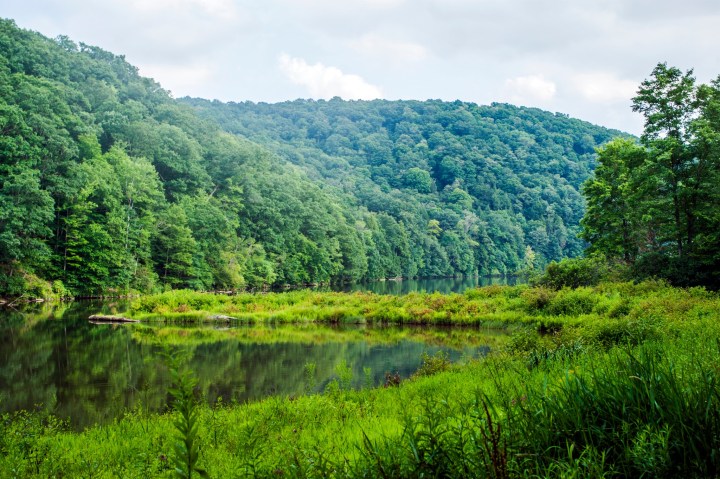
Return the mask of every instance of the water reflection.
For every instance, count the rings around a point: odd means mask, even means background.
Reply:
[[[378,281],[337,286],[332,289],[339,291],[351,292],[356,291],[368,291],[376,294],[393,295],[402,295],[414,292],[437,292],[445,294],[452,293],[462,293],[468,289],[492,285],[515,285],[519,281],[517,277],[507,276],[494,276],[490,277],[479,276],[475,277],[411,279]]]
[[[161,347],[156,343],[143,341],[136,328],[143,325],[92,325],[87,320],[88,315],[101,310],[106,313],[122,313],[126,306],[122,303],[84,303],[78,302],[52,307],[32,307],[22,312],[0,310],[0,409],[4,412],[38,407],[51,409],[58,416],[69,419],[73,427],[81,428],[98,423],[107,423],[134,407],[161,412],[166,406],[170,377],[161,359]],[[380,385],[386,372],[397,372],[405,378],[419,368],[421,354],[446,350],[453,360],[486,354],[488,342],[478,338],[478,331],[455,333],[454,347],[440,345],[437,340],[429,341],[423,336],[373,330],[374,341],[364,332],[350,329],[318,334],[329,339],[319,342],[301,340],[274,342],[248,342],[232,337],[214,337],[210,340],[178,342],[191,353],[190,365],[199,378],[199,387],[204,397],[212,403],[220,396],[224,402],[255,400],[272,394],[289,395],[302,394],[309,386],[305,371],[307,363],[315,364],[314,389],[320,390],[335,377],[337,366],[345,361],[352,369],[354,386],[359,386],[366,380],[365,369],[369,367],[372,383]],[[376,338],[385,335],[391,339],[385,343]],[[291,337],[286,331],[280,337]]]

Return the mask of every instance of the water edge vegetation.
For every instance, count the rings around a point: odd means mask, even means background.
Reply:
[[[657,280],[640,283],[601,283],[592,287],[554,289],[541,286],[492,287],[468,291],[465,295],[434,296],[438,307],[452,305],[463,322],[465,308],[474,305],[517,328],[506,345],[484,358],[456,367],[430,356],[415,378],[397,384],[389,378],[388,387],[351,390],[345,368],[322,394],[272,398],[248,404],[194,405],[196,464],[212,477],[419,477],[587,477],[646,476],[657,477],[714,477],[720,468],[720,392],[718,388],[720,349],[720,297],[701,288],[677,289]],[[18,477],[171,477],[176,413],[156,415],[139,408],[110,424],[71,433],[61,422],[41,412],[7,413],[2,418],[0,471]],[[281,298],[298,292],[268,295],[268,301],[282,304]],[[452,312],[440,309],[443,318],[452,320]]]

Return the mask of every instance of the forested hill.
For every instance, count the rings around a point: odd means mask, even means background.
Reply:
[[[479,107],[468,104],[433,102],[296,102],[278,105],[212,104],[197,100],[177,102],[155,82],[142,76],[121,56],[62,37],[53,40],[19,28],[10,20],[0,20],[0,296],[63,294],[103,294],[168,287],[223,288],[406,276],[515,271],[534,255],[537,263],[581,252],[575,233],[584,206],[576,188],[591,170],[594,148],[617,133],[561,116],[502,105]]]
[[[595,147],[622,133],[595,126],[560,114],[502,104],[486,106],[460,102],[424,101],[344,101],[338,98],[327,101],[300,100],[278,104],[226,103],[187,98],[180,100],[194,107],[203,117],[216,121],[228,132],[252,139],[304,169],[309,175],[352,197],[355,203],[387,221],[394,220],[409,238],[411,255],[390,271],[403,276],[514,272],[527,266],[531,260],[537,268],[552,260],[581,254],[584,244],[577,238],[578,224],[585,208],[579,189],[594,167]]]

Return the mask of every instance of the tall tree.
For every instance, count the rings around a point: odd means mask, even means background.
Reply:
[[[154,257],[156,258],[156,269],[161,281],[166,285],[172,287],[188,287],[196,281],[196,272],[193,259],[197,254],[197,243],[188,224],[187,215],[180,205],[170,205],[167,210],[158,215],[158,234],[155,238],[153,246]]]
[[[35,171],[18,168],[11,168],[10,173],[0,179],[0,266],[4,265],[11,269],[15,266],[22,265],[33,267],[41,266],[43,262],[48,260],[50,251],[45,240],[52,234],[49,225],[53,218],[53,201],[49,194],[40,188],[40,183]],[[7,271],[11,276],[13,271]]]
[[[642,82],[637,95],[633,100],[633,111],[641,112],[645,117],[645,126],[641,141],[648,147],[650,156],[646,178],[653,180],[659,179],[658,187],[648,191],[656,191],[658,195],[668,195],[672,201],[672,218],[673,224],[670,230],[676,245],[678,257],[682,257],[691,245],[694,233],[687,227],[694,222],[695,213],[686,200],[688,194],[686,181],[692,173],[694,157],[690,150],[691,132],[691,125],[696,115],[695,104],[695,80],[692,69],[684,73],[676,67],[668,67],[666,63],[660,63],[655,67],[650,78]]]
[[[583,185],[583,192],[587,200],[587,210],[581,222],[581,237],[590,243],[589,252],[601,252],[610,257],[618,257],[628,262],[634,261],[640,248],[638,235],[640,234],[637,214],[638,204],[632,202],[633,190],[631,172],[643,164],[647,155],[644,148],[631,140],[619,138],[598,149],[598,163],[593,176]]]

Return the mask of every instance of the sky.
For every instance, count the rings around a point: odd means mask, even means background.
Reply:
[[[457,100],[486,104],[504,102],[559,112],[597,124],[637,134],[642,131],[643,117],[631,111],[631,98],[659,61],[694,73],[700,83],[720,76],[720,0],[391,0],[3,0],[0,17],[14,19],[19,26],[52,37],[60,35],[122,55],[145,76],[152,77],[176,97],[190,96],[225,101],[276,102],[307,98]]]

